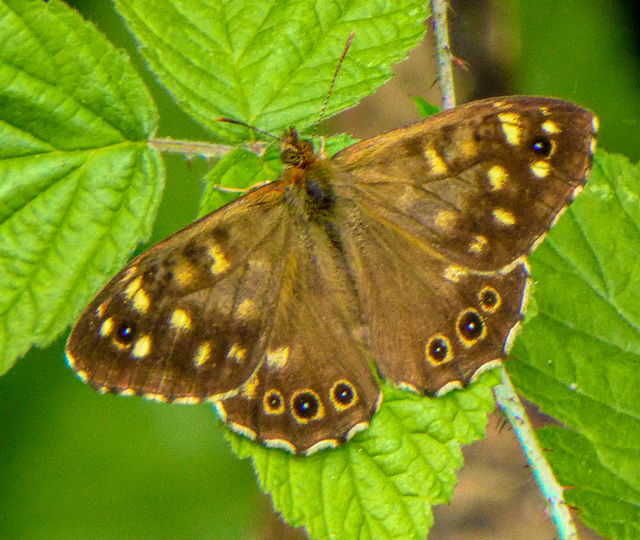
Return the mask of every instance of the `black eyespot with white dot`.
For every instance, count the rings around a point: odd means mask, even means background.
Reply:
[[[431,337],[427,343],[426,350],[427,360],[432,364],[436,366],[449,361],[453,358],[453,352],[448,338],[442,334],[438,334]]]
[[[542,157],[549,157],[555,148],[555,144],[552,140],[545,136],[538,136],[532,141],[531,148],[534,153]]]
[[[271,390],[264,394],[263,403],[266,414],[280,414],[284,413],[285,405],[284,399],[280,391],[275,390]]]
[[[117,328],[115,333],[114,338],[121,346],[126,346],[132,343],[136,337],[137,331],[136,324],[132,322],[122,322]]]
[[[291,400],[291,410],[296,420],[303,423],[320,418],[323,414],[323,409],[318,395],[313,390],[303,390],[295,393]]]
[[[342,411],[354,405],[357,401],[357,393],[355,387],[348,381],[343,379],[336,382],[331,388],[330,395],[331,400],[334,406],[338,411]]]
[[[478,297],[482,310],[488,313],[492,313],[496,311],[501,305],[502,301],[501,296],[495,288],[488,286],[484,286],[481,290],[478,295]]]
[[[458,318],[456,325],[458,336],[465,346],[469,347],[484,337],[486,333],[486,328],[483,319],[477,310],[471,308],[462,312]]]

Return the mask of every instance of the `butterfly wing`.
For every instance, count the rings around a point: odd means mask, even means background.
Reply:
[[[194,402],[206,399],[216,399],[237,392],[257,368],[267,346],[265,339],[277,301],[280,282],[284,267],[280,255],[286,247],[282,216],[283,187],[275,183],[259,189],[190,225],[136,258],[107,284],[87,308],[72,331],[66,350],[68,362],[78,375],[100,391],[143,395],[161,400]]]
[[[337,169],[346,173],[335,180],[340,195],[357,201],[364,210],[430,246],[451,264],[480,271],[495,271],[508,265],[531,250],[541,239],[584,184],[591,165],[595,141],[595,123],[593,114],[571,103],[548,98],[508,97],[474,102],[425,119],[405,128],[352,145],[331,159]]]
[[[567,102],[541,98],[501,98],[473,103],[426,119],[411,126],[349,147],[333,157],[334,182],[342,207],[337,222],[343,225],[339,231],[355,276],[363,312],[370,331],[370,349],[382,376],[401,386],[422,392],[435,393],[468,383],[477,371],[505,356],[526,303],[527,271],[523,260],[586,181],[595,142],[594,115]]]
[[[264,360],[251,380],[238,395],[225,400],[216,406],[218,413],[233,430],[251,438],[260,440],[268,446],[308,454],[324,448],[336,446],[367,427],[381,400],[381,393],[371,367],[357,294],[346,263],[332,241],[325,224],[305,221],[301,214],[290,208],[291,214],[287,222],[289,230],[283,281]]]

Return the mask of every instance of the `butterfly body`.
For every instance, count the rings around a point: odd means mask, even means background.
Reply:
[[[525,309],[528,278],[525,257],[543,237],[585,182],[595,145],[594,115],[572,104],[547,98],[513,97],[471,103],[349,147],[328,159],[315,155],[311,143],[288,131],[282,157],[286,169],[277,181],[258,188],[186,228],[137,257],[99,293],[75,326],[67,347],[67,360],[79,376],[101,391],[140,395],[173,402],[211,401],[232,430],[272,447],[307,454],[340,444],[366,427],[382,401],[378,378],[414,392],[434,395],[468,384],[476,374],[505,356]]]

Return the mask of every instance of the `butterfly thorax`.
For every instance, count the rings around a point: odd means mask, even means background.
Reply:
[[[281,153],[281,161],[287,166],[281,178],[288,190],[292,190],[295,195],[302,194],[304,201],[304,211],[308,219],[315,220],[331,211],[335,203],[335,192],[331,182],[331,170],[329,161],[319,157],[315,154],[313,144],[309,139],[300,139],[295,128],[290,128],[285,133],[283,139],[284,143]]]

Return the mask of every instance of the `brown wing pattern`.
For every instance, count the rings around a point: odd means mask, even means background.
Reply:
[[[590,112],[570,103],[549,98],[513,97],[474,102],[425,119],[408,127],[351,146],[334,156],[333,165],[343,173],[335,178],[338,193],[355,201],[399,229],[424,242],[453,264],[481,271],[496,271],[529,252],[585,183],[591,165],[595,140],[594,116]]]
[[[336,446],[367,426],[381,400],[380,390],[369,363],[371,358],[366,346],[358,298],[345,261],[330,239],[324,223],[307,222],[293,210],[288,223],[291,241],[285,264],[284,284],[281,290],[264,359],[255,374],[238,395],[222,402],[216,407],[219,414],[236,431],[273,447],[306,453],[312,453],[323,448]]]
[[[267,345],[264,336],[272,316],[283,274],[282,253],[287,250],[282,217],[282,193],[278,185],[270,185],[256,191],[195,223],[145,252],[117,274],[89,305],[71,334],[67,348],[67,360],[78,375],[100,391],[143,395],[161,400],[194,402],[206,399],[217,399],[238,389],[256,369]]]

